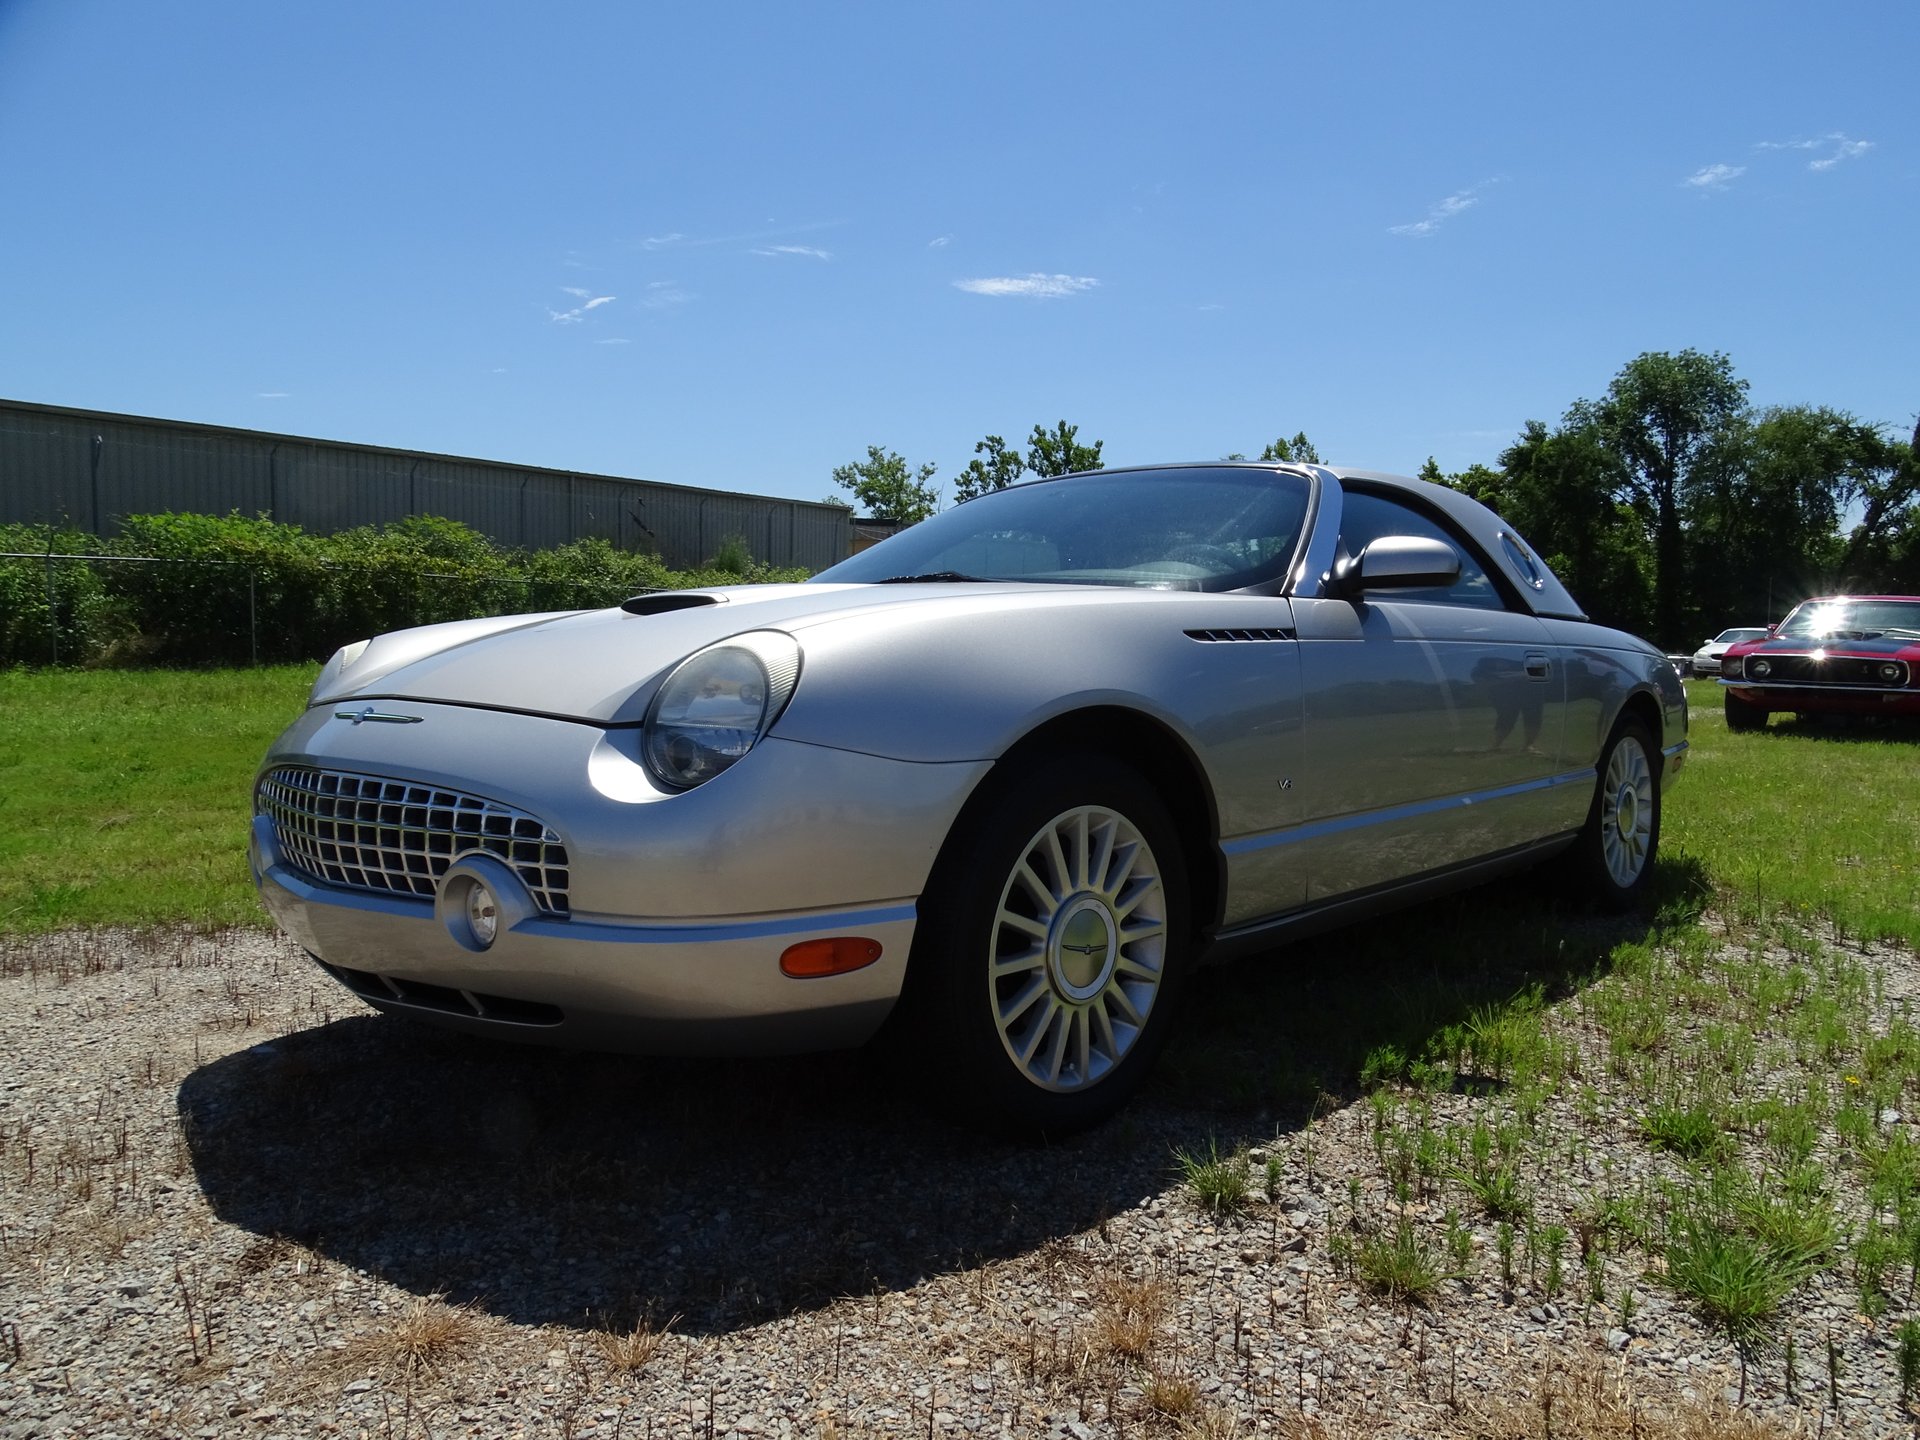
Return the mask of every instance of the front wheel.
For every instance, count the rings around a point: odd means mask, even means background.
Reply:
[[[1723,694],[1723,706],[1726,725],[1731,731],[1752,731],[1765,728],[1768,721],[1768,711],[1745,700],[1728,691]]]
[[[1656,858],[1660,833],[1661,799],[1656,748],[1644,721],[1623,717],[1610,736],[1599,763],[1596,788],[1588,818],[1569,856],[1572,872],[1581,889],[1607,908],[1624,912],[1636,906],[1646,890]]]
[[[1131,770],[1101,757],[1056,757],[1051,764],[1022,766],[1001,777],[949,838],[921,907],[907,1000],[922,1062],[939,1096],[970,1118],[1056,1134],[1092,1123],[1112,1113],[1138,1088],[1165,1038],[1184,970],[1188,938],[1187,881],[1177,830],[1158,795]]]

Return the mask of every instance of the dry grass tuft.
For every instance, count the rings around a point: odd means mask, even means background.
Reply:
[[[1190,1373],[1183,1370],[1165,1369],[1156,1366],[1151,1369],[1144,1385],[1143,1398],[1149,1408],[1160,1415],[1177,1420],[1185,1420],[1194,1415],[1198,1403],[1199,1386]]]
[[[1159,1324],[1169,1309],[1171,1298],[1169,1287],[1164,1277],[1158,1273],[1139,1278],[1123,1276],[1108,1280],[1103,1286],[1094,1308],[1093,1327],[1096,1345],[1107,1352],[1143,1361],[1152,1350]]]
[[[1542,1370],[1533,1395],[1526,1400],[1498,1404],[1475,1416],[1472,1433],[1481,1440],[1699,1440],[1786,1440],[1793,1432],[1766,1418],[1719,1403],[1681,1402],[1669,1409],[1642,1401],[1628,1387],[1623,1372],[1611,1373],[1604,1361],[1593,1359],[1577,1364],[1549,1365]]]
[[[384,1329],[352,1338],[338,1354],[341,1365],[368,1369],[397,1378],[439,1373],[466,1346],[478,1338],[481,1323],[469,1307],[448,1305],[441,1295],[413,1299],[395,1321]]]
[[[625,1373],[637,1372],[654,1358],[679,1316],[675,1314],[657,1328],[644,1319],[630,1331],[623,1333],[605,1331],[595,1334],[594,1342],[601,1355],[612,1369]]]

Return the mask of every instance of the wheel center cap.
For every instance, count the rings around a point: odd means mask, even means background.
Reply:
[[[1058,912],[1048,940],[1049,969],[1056,989],[1071,1003],[1086,1003],[1103,991],[1111,976],[1118,949],[1118,931],[1112,912],[1100,896],[1084,893],[1069,900]]]
[[[1618,833],[1624,836],[1633,835],[1637,826],[1637,815],[1638,805],[1637,794],[1631,785],[1623,785],[1617,793],[1615,809],[1615,822]]]

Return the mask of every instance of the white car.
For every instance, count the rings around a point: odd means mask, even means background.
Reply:
[[[1769,632],[1768,626],[1728,628],[1704,643],[1691,658],[1691,674],[1698,676],[1715,676],[1720,675],[1724,653],[1733,645],[1765,638]]]

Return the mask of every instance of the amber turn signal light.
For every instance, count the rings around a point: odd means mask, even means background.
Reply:
[[[863,937],[836,937],[802,942],[786,948],[779,961],[783,973],[792,978],[811,978],[845,973],[862,968],[878,960],[883,952],[878,942]]]

